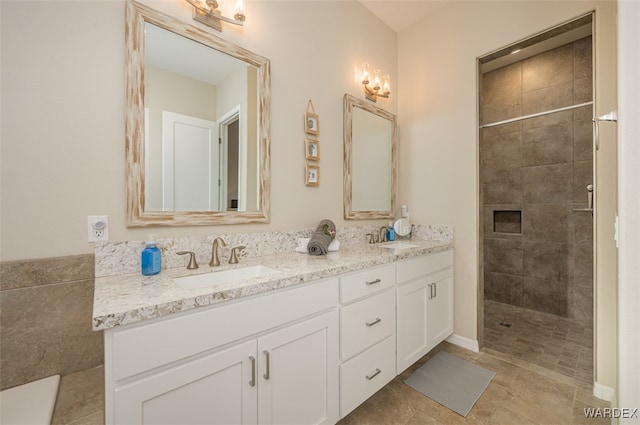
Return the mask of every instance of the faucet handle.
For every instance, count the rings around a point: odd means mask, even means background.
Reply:
[[[191,251],[181,251],[177,252],[178,255],[182,255],[189,254],[190,256],[189,265],[188,263],[187,269],[191,270],[194,269],[198,269],[198,265],[195,257],[195,253]]]
[[[231,249],[231,254],[229,262],[229,264],[237,264],[238,262],[237,252],[246,248],[246,246],[236,246]]]
[[[369,237],[369,241],[368,242],[369,244],[373,244],[375,243],[374,234],[370,233],[368,233],[365,235]]]

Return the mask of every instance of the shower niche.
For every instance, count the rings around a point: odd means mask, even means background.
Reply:
[[[521,210],[493,210],[493,233],[514,234],[522,234],[522,214]]]

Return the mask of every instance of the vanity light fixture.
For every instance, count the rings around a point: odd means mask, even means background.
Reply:
[[[246,18],[245,13],[243,0],[236,0],[233,19],[223,16],[221,12],[218,9],[218,2],[215,0],[185,0],[194,7],[193,15],[193,19],[218,31],[222,30],[221,20],[236,25],[242,26]]]
[[[381,83],[380,78],[380,71],[376,69],[373,72],[373,80],[370,82],[369,63],[362,63],[362,84],[364,85],[365,97],[369,100],[376,102],[378,97],[388,98],[390,94],[390,79],[389,75],[384,75]]]

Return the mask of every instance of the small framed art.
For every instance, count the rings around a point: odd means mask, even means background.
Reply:
[[[319,166],[315,165],[308,164],[306,165],[305,180],[305,184],[308,186],[319,186],[319,173],[320,171]]]
[[[308,134],[319,135],[319,116],[315,114],[310,112],[305,112],[305,132]]]
[[[320,154],[319,150],[320,148],[319,144],[319,140],[311,139],[305,139],[305,155],[306,159],[316,161],[320,160]]]

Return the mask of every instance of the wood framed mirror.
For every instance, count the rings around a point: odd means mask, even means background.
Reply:
[[[345,94],[343,100],[344,113],[343,120],[344,158],[343,170],[344,174],[344,219],[394,219],[396,207],[397,143],[397,127],[395,115],[361,99]]]
[[[125,123],[127,227],[182,226],[268,222],[270,209],[270,61],[265,58],[200,29],[134,1],[126,2],[126,119]]]

